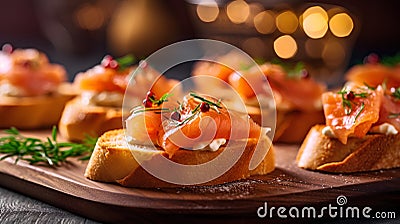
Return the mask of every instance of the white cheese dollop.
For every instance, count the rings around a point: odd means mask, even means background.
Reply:
[[[383,124],[376,126],[372,127],[369,131],[369,133],[379,134],[390,135],[397,135],[399,132],[394,126],[388,123],[383,123]],[[322,129],[322,134],[328,137],[333,138],[337,138],[332,129],[330,126],[327,126]]]
[[[330,126],[326,126],[322,129],[321,133],[322,131],[322,134],[328,137],[333,138],[337,138],[332,129]]]
[[[369,132],[372,133],[376,133],[388,135],[396,135],[398,134],[398,130],[392,125],[388,123],[387,123],[380,124],[382,125],[372,127]]]
[[[215,139],[210,142],[200,142],[193,146],[194,147],[190,150],[197,150],[212,151],[212,152],[216,151],[223,145],[227,142],[227,140],[223,138],[217,138],[219,139]]]
[[[121,107],[123,102],[123,97],[125,96],[121,93],[115,92],[106,92],[108,91],[101,92],[85,91],[81,93],[82,104],[87,105],[105,106],[114,107]]]

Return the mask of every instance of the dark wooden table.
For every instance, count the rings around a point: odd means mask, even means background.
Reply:
[[[12,158],[0,162],[0,187],[1,204],[0,211],[0,222],[12,223],[16,222],[29,223],[56,222],[87,223],[92,221],[124,223],[217,223],[225,222],[234,223],[264,223],[268,222],[289,223],[321,222],[326,223],[352,223],[362,221],[367,221],[373,223],[400,223],[400,169],[344,175],[321,173],[304,170],[297,167],[294,161],[298,149],[297,145],[276,145],[276,170],[269,175],[254,177],[248,180],[240,181],[219,186],[205,187],[192,187],[165,189],[148,189],[126,188],[113,184],[102,183],[91,181],[82,176],[87,163],[72,159],[69,164],[65,164],[57,169],[30,165],[22,162],[15,165]],[[257,216],[257,209],[267,201],[269,207],[297,207],[312,206],[319,209],[330,204],[337,205],[336,198],[341,195],[346,196],[348,206],[370,207],[375,211],[396,212],[396,219],[371,219],[367,220],[341,219],[312,219],[304,220],[276,218],[272,220],[267,218],[261,219]],[[50,133],[31,133],[40,136]],[[29,197],[45,202],[41,203]]]
[[[79,216],[48,204],[29,197],[19,193],[14,192],[8,189],[0,188],[0,223],[63,223],[68,224],[72,223],[77,224],[93,224],[98,223],[87,218]]]

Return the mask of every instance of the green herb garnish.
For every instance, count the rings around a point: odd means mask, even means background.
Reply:
[[[300,79],[301,79],[303,74],[302,75],[304,68],[305,70],[304,63],[300,62],[299,62],[297,63],[296,63],[294,67],[290,69],[285,69],[289,78]]]
[[[354,124],[355,122],[360,115],[363,110],[364,110],[365,106],[364,102],[361,103],[361,108],[360,109],[356,115],[354,120]]]
[[[16,157],[15,162],[16,163],[20,160],[24,160],[33,165],[38,164],[42,164],[50,166],[58,166],[61,162],[66,162],[68,157],[75,157],[82,156],[79,160],[85,160],[89,159],[91,154],[93,151],[97,138],[90,137],[86,137],[82,144],[66,142],[57,142],[57,131],[56,127],[53,127],[51,138],[47,137],[45,141],[37,138],[26,137],[20,134],[16,128],[12,128],[4,131],[9,135],[0,138],[0,153],[3,154],[0,160],[3,160],[9,157]]]
[[[162,113],[173,112],[173,110],[171,110],[168,108],[142,108],[144,109],[139,109],[133,110],[134,115],[135,114],[144,112],[149,111],[153,111],[157,113]],[[141,105],[140,107],[142,107]]]
[[[132,55],[128,54],[130,55],[126,55],[126,56],[115,59],[116,62],[117,60],[118,66],[118,70],[122,71],[131,66],[136,62],[136,58]]]
[[[207,104],[213,109],[219,113],[220,113],[218,109],[218,108],[222,108],[220,98],[217,102],[213,102],[202,97],[193,92],[191,92],[190,95],[191,96],[202,101],[203,102]],[[183,125],[187,123],[201,113],[201,103],[200,103],[196,105],[196,107],[191,111],[189,112],[192,114],[183,120],[177,123],[177,126],[179,126]],[[177,110],[181,110],[182,109],[182,105],[180,104],[178,108],[180,108]]]
[[[393,91],[395,92],[392,92],[392,96],[396,98],[396,99],[400,99],[400,87],[398,87],[398,88]]]
[[[266,61],[264,58],[254,58],[254,61],[259,65],[261,65],[267,62]]]
[[[368,85],[365,81],[364,84],[369,90],[376,90],[376,88]]]
[[[382,58],[380,62],[381,64],[389,67],[393,67],[399,64],[400,62],[400,53],[395,54],[397,55],[391,56],[387,56]]]
[[[342,99],[342,105],[345,111],[345,114],[348,115],[352,112],[352,107],[353,101],[356,97],[363,98],[367,98],[369,94],[370,93],[364,92],[360,93],[356,93],[352,91],[346,90],[346,87],[345,87],[340,91],[337,93],[340,94]],[[362,104],[364,104],[363,102]]]
[[[223,108],[220,105],[220,101],[219,101],[216,103],[215,103],[204,98],[200,96],[195,93],[191,92],[190,95],[191,96],[204,102],[210,105],[210,106],[214,106],[218,108]]]
[[[388,117],[390,119],[394,119],[400,117],[400,113],[390,113]]]
[[[293,64],[286,63],[278,59],[274,59],[270,62],[273,64],[276,64],[281,66],[285,71],[287,75],[288,78],[293,79],[300,79],[304,77],[304,72],[307,72],[305,68],[305,66],[303,62],[297,62],[297,63],[293,65]]]
[[[165,102],[169,101],[168,100],[168,97],[172,96],[172,94],[166,93],[162,96],[162,97],[157,100],[158,99],[152,98],[150,96],[149,100],[150,99],[152,103],[158,106],[159,106]]]

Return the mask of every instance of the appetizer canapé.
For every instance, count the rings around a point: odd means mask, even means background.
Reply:
[[[78,73],[74,80],[74,84],[81,94],[78,97],[68,103],[66,106],[59,124],[60,134],[69,140],[76,141],[83,140],[87,135],[92,136],[99,136],[106,131],[118,128],[122,128],[122,106],[125,92],[131,77],[133,70],[137,67],[133,66],[134,59],[129,55],[118,59],[114,59],[108,55],[103,58],[100,64],[84,72]],[[166,78],[160,77],[155,83],[152,90],[160,96],[175,85],[177,81],[164,79]],[[152,69],[151,72],[145,73],[149,76],[136,81],[141,82],[134,91],[139,92],[141,84],[146,85],[160,75]],[[141,94],[136,97],[141,98],[145,94]]]
[[[49,127],[58,123],[63,109],[66,102],[74,97],[75,94],[66,82],[67,80],[66,72],[63,66],[56,64],[51,64],[45,54],[35,49],[16,49],[13,51],[0,51],[0,117],[3,117],[0,121],[0,128],[9,128],[11,126],[24,129],[29,129]]]
[[[144,105],[134,108],[131,115],[126,121],[126,132],[118,130],[108,132],[99,138],[98,142],[85,173],[86,177],[93,180],[109,182],[117,182],[123,186],[136,187],[152,187],[175,186],[180,185],[161,180],[146,172],[134,158],[135,152],[146,157],[145,162],[157,166],[158,157],[164,157],[176,163],[188,165],[198,165],[211,161],[225,151],[232,154],[229,158],[243,146],[244,150],[235,164],[224,174],[203,184],[207,185],[224,183],[246,178],[252,175],[262,175],[271,172],[274,168],[274,155],[273,148],[264,128],[260,127],[246,115],[227,110],[222,102],[214,98],[192,93],[186,95],[181,103],[172,107],[164,107],[166,96],[157,99],[150,91],[147,98],[153,97],[151,104],[147,104],[145,99]],[[255,169],[249,170],[250,161],[257,147],[265,148],[266,155]],[[174,175],[187,175],[183,172]]]
[[[348,83],[338,92],[328,92],[323,94],[322,98],[326,121],[326,125],[320,125],[312,128],[300,149],[297,160],[299,166],[308,169],[332,172],[356,172],[400,167],[400,71],[398,67],[389,67],[379,64],[369,64],[355,66],[347,74]]]
[[[263,89],[265,84],[258,74],[259,68],[268,81],[274,96],[277,112],[277,123],[275,132],[274,141],[292,143],[297,143],[303,140],[310,127],[319,123],[323,123],[324,120],[321,101],[321,94],[326,90],[326,86],[313,80],[300,63],[293,69],[285,69],[281,65],[269,63],[265,63],[256,67],[237,66],[237,71],[220,64],[209,62],[200,62],[194,71],[194,75],[207,75],[215,77],[230,84],[238,93],[247,105],[250,115],[257,123],[261,124],[261,112],[257,108],[269,105],[260,105],[259,100],[261,96],[257,94],[258,90]],[[208,82],[203,88],[211,88]],[[269,103],[265,101],[261,103]]]

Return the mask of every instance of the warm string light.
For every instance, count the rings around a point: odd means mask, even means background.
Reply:
[[[353,21],[349,15],[345,13],[338,13],[331,18],[329,22],[329,27],[331,31],[335,36],[340,37],[344,37],[349,36],[352,31],[354,27]]]
[[[196,11],[199,18],[201,20],[206,23],[213,22],[216,20],[219,14],[219,8],[216,2],[215,1],[211,1],[209,2],[197,5]]]
[[[291,11],[285,11],[281,13],[276,17],[276,25],[279,31],[285,34],[289,34],[293,33],[297,30],[298,24],[298,20],[296,15]]]
[[[292,36],[288,35],[284,35],[279,37],[274,41],[274,48],[275,52],[280,58],[287,59],[292,57],[296,54],[297,50],[297,44],[295,40]]]
[[[314,39],[322,38],[326,33],[328,29],[328,17],[327,13],[322,7],[318,6],[314,6],[307,9],[303,14],[303,18],[302,25],[303,29],[307,36]]]
[[[250,13],[250,8],[248,4],[245,1],[241,0],[236,0],[229,3],[226,8],[227,15],[228,17],[233,23],[238,24],[244,23],[247,19]]]
[[[226,15],[230,22],[254,27],[255,31],[263,35],[271,35],[279,31],[278,37],[273,42],[273,49],[276,55],[283,59],[288,59],[296,56],[299,50],[299,44],[303,45],[304,52],[309,58],[320,59],[329,67],[340,66],[344,62],[345,54],[345,45],[341,44],[340,40],[334,40],[334,37],[341,38],[348,37],[352,32],[354,28],[354,22],[350,15],[345,12],[342,8],[335,7],[328,11],[320,6],[310,6],[297,16],[293,10],[285,10],[278,12],[266,9],[261,4],[255,3],[248,4],[245,0],[233,0],[228,3],[225,8]],[[199,18],[203,22],[208,23],[216,21],[223,11],[218,6],[215,0],[211,0],[204,4],[197,5],[196,11]],[[262,51],[266,51],[268,44],[262,37],[251,37],[245,39],[242,43],[242,48],[252,53],[252,55],[262,55]],[[301,30],[308,39],[304,40],[301,36]],[[331,35],[328,35],[329,30]]]

